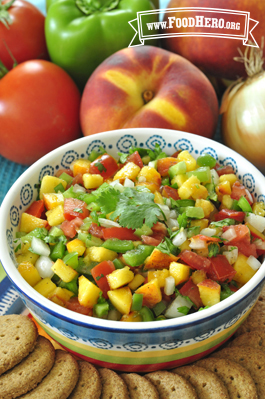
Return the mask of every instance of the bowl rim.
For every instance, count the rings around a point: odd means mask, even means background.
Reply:
[[[174,135],[179,134],[190,140],[195,147],[196,140],[203,140],[209,146],[214,148],[218,153],[218,149],[221,149],[240,161],[255,172],[256,179],[263,180],[265,185],[265,178],[259,170],[247,160],[235,151],[218,142],[208,138],[185,132],[167,129],[153,128],[132,128],[130,129],[121,129],[103,132],[88,136],[83,137],[57,148],[44,156],[30,166],[22,174],[10,188],[3,201],[0,208],[0,260],[7,275],[16,288],[31,301],[49,313],[54,315],[71,323],[89,327],[94,329],[132,331],[137,332],[147,331],[161,329],[183,328],[188,325],[198,324],[201,321],[206,321],[223,313],[254,291],[256,287],[265,282],[265,262],[247,283],[231,296],[217,304],[207,309],[182,317],[160,321],[156,321],[141,323],[135,323],[131,322],[123,323],[116,321],[101,319],[90,316],[85,316],[64,308],[52,302],[34,290],[23,278],[14,266],[7,249],[6,240],[6,224],[8,216],[8,211],[18,190],[17,189],[23,181],[28,181],[32,172],[36,170],[40,170],[40,165],[50,163],[58,153],[72,150],[74,145],[96,139],[103,139],[107,135],[122,136],[128,134],[132,134],[140,138],[152,136],[158,134],[163,137],[163,134],[170,135]]]

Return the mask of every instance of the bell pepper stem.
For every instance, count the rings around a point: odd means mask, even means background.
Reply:
[[[96,12],[104,12],[109,11],[116,8],[121,0],[76,0],[76,4],[79,9],[86,15],[88,15],[92,14]]]

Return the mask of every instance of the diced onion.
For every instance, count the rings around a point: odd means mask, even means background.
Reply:
[[[74,184],[73,188],[73,192],[76,193],[85,193],[86,191],[85,187],[82,186],[78,184]]]
[[[14,250],[16,254],[17,255],[21,253],[21,251],[23,244],[21,240],[22,239],[15,239],[14,242]]]
[[[201,230],[200,233],[200,234],[204,235],[208,237],[212,237],[212,236],[216,235],[217,230],[213,228],[205,228]]]
[[[126,187],[133,188],[134,186],[134,182],[126,177],[124,183],[124,187]]]
[[[254,227],[260,232],[263,232],[265,228],[265,219],[263,216],[257,215],[253,213],[249,213],[245,218],[245,222],[250,224]]]
[[[177,212],[174,210],[170,210],[170,218],[173,219],[177,219]]]
[[[172,318],[181,317],[185,315],[185,314],[179,311],[179,308],[183,307],[187,307],[190,309],[192,306],[192,302],[188,299],[187,299],[182,296],[178,295],[171,304],[170,304],[165,313],[165,317],[168,318]]]
[[[265,250],[265,241],[261,240],[263,239],[259,239],[254,242],[257,249],[264,250]]]
[[[165,280],[164,293],[169,296],[173,294],[175,290],[175,280],[173,276],[168,276],[170,277],[166,277]]]
[[[157,160],[153,161],[150,161],[148,164],[148,166],[153,168],[156,169],[157,169]]]
[[[106,227],[121,227],[118,223],[108,219],[103,218],[99,218],[98,220],[101,226]]]
[[[123,192],[125,189],[125,187],[121,184],[119,180],[115,180],[109,183],[109,185],[113,187],[116,190],[120,192]]]
[[[179,228],[179,224],[177,220],[175,219],[171,219],[171,218],[167,220],[167,226],[172,230],[174,228]]]
[[[207,244],[205,240],[202,240],[198,238],[195,238],[191,237],[190,239],[190,243],[189,245],[191,249],[205,249],[207,248]]]
[[[247,264],[255,271],[259,269],[261,265],[261,262],[253,256],[251,255],[250,255],[247,260]]]
[[[157,204],[160,208],[164,214],[167,220],[170,218],[170,210],[168,206],[166,205],[161,204]],[[160,220],[164,220],[164,218],[162,214],[159,218]]]
[[[33,237],[31,243],[31,247],[34,253],[39,254],[37,255],[49,256],[50,254],[50,249],[49,245],[40,239],[36,237]]]
[[[171,202],[170,198],[166,198],[166,203],[165,203],[170,209],[171,207]]]
[[[222,233],[221,237],[229,241],[230,241],[235,238],[237,237],[235,230],[233,227],[231,227],[228,229],[223,233]]]
[[[223,254],[227,259],[230,264],[231,265],[235,263],[238,257],[238,249],[239,248],[235,247],[232,248],[234,249],[229,249],[233,247],[228,246],[228,250],[227,251],[223,251]]]
[[[35,264],[35,266],[39,273],[41,278],[52,278],[54,274],[54,273],[51,268],[54,262],[47,256],[40,256],[37,260]]]
[[[253,202],[253,198],[248,189],[245,189],[245,191],[248,197],[249,202],[252,204]]]
[[[180,231],[173,239],[172,241],[173,245],[177,246],[177,247],[183,244],[187,239],[187,232],[184,228],[184,230]]]
[[[211,175],[211,179],[214,185],[218,185],[219,183],[219,176],[215,169],[211,169],[210,171]]]

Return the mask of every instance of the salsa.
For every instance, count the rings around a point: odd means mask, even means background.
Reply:
[[[93,151],[88,158],[75,160],[69,169],[59,170],[55,176],[45,175],[40,183],[39,196],[21,216],[20,229],[15,238],[14,243],[19,272],[32,287],[44,296],[55,303],[76,312],[95,317],[127,322],[153,321],[179,317],[213,306],[231,295],[251,279],[261,265],[260,257],[265,253],[265,207],[263,202],[255,202],[253,196],[240,181],[230,166],[221,167],[209,153],[202,154],[196,159],[187,151],[179,151],[168,157],[157,145],[153,150],[132,147],[128,154],[119,153],[117,160],[102,148],[97,152]]]

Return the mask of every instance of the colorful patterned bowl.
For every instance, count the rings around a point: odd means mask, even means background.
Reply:
[[[5,270],[29,311],[44,330],[54,339],[68,350],[80,357],[98,365],[124,371],[146,372],[161,369],[167,369],[188,363],[209,354],[231,336],[248,315],[257,300],[265,280],[265,263],[245,286],[228,298],[209,309],[180,318],[163,321],[140,323],[124,323],[99,319],[75,313],[57,305],[42,296],[26,283],[17,270],[13,248],[12,239],[18,228],[21,214],[37,196],[36,184],[47,174],[53,174],[60,168],[66,168],[78,157],[86,158],[92,150],[102,146],[113,155],[119,152],[127,152],[130,146],[153,148],[157,142],[169,155],[179,149],[188,150],[195,157],[207,151],[222,165],[232,165],[239,178],[257,200],[265,200],[265,178],[256,168],[238,154],[217,142],[201,137],[177,131],[157,129],[139,128],[102,133],[80,139],[55,150],[41,159],[24,172],[12,187],[3,201],[0,212],[0,258]]]

